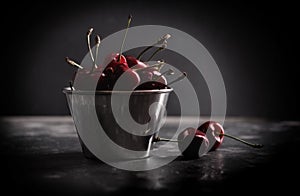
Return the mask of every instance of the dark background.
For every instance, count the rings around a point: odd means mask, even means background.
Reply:
[[[134,16],[132,26],[153,24],[174,27],[186,32],[200,41],[208,50],[216,61],[223,76],[227,91],[228,105],[227,114],[233,116],[251,116],[284,119],[299,119],[298,106],[298,75],[296,57],[292,55],[294,42],[294,30],[296,23],[296,6],[288,3],[254,3],[208,4],[201,3],[195,4],[188,1],[177,2],[173,1],[152,2],[137,1],[125,2],[101,1],[80,3],[70,2],[42,2],[38,3],[12,4],[4,8],[9,14],[1,13],[3,22],[1,35],[3,53],[1,70],[2,74],[1,81],[2,86],[1,99],[1,115],[64,115],[69,113],[61,89],[68,84],[74,70],[64,62],[64,57],[69,56],[79,61],[84,57],[87,51],[85,41],[85,33],[91,25],[103,38],[126,27],[126,20],[129,13]],[[200,106],[205,115],[210,113],[209,96],[206,85],[201,76],[192,74],[190,77],[201,98]],[[176,101],[170,99],[169,114],[178,114],[178,108],[175,107]],[[164,59],[169,62],[186,63],[186,59],[174,58]],[[161,56],[173,57],[166,50]],[[188,65],[185,71],[192,72]]]

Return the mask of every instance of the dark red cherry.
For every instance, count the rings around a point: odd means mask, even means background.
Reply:
[[[136,87],[135,90],[152,90],[159,89],[157,90],[164,89],[169,89],[169,87],[165,84],[155,81],[147,81],[149,82],[145,82]]]
[[[226,134],[222,125],[214,121],[208,121],[204,123],[199,127],[198,126],[198,130],[206,134],[206,136],[210,142],[210,150],[208,151],[213,151],[217,149],[222,143],[225,136],[234,140],[238,141],[247,145],[254,148],[261,148],[264,146],[261,144],[257,144],[249,142],[232,135],[228,134]]]
[[[179,149],[183,155],[187,158],[197,158],[203,155],[208,151],[209,143],[209,142],[204,133],[200,131],[190,127],[181,132],[178,136],[178,145]]]
[[[109,55],[105,58],[105,60],[103,64],[106,65],[110,64],[112,62],[124,63],[124,64],[126,63],[127,65],[127,61],[124,55],[121,55],[121,58],[119,54],[120,53],[113,53]],[[120,61],[119,59],[120,58]]]
[[[134,90],[134,88],[138,86],[140,82],[140,78],[138,74],[130,68],[128,68],[118,77],[119,81],[117,82],[118,86],[114,87],[115,90],[129,91]]]
[[[133,56],[131,56],[127,55],[129,56],[125,56],[127,63],[130,68],[134,67],[134,69],[142,69],[147,67],[147,65],[143,62],[137,59]]]
[[[153,76],[151,77],[155,78],[156,81],[164,84],[167,84],[167,80],[165,76],[161,75],[161,73],[159,71],[155,70],[153,71],[152,72]]]
[[[97,84],[99,78],[100,78],[102,71],[102,69],[99,65],[97,69],[96,67],[93,71],[91,71],[84,69],[78,69],[75,73],[72,79],[74,86],[75,89],[78,90],[94,90],[96,84]]]
[[[127,66],[127,64],[123,63],[117,63],[113,60],[104,70],[100,78],[99,79],[97,86],[97,90],[112,90],[119,79],[118,85],[115,90],[133,90],[140,82],[140,78],[138,74]]]
[[[153,79],[154,74],[158,75],[159,77],[160,73],[156,70],[158,69],[154,67],[149,67],[148,65],[132,56],[126,56],[126,59],[129,67],[135,69],[137,73],[138,73],[142,82],[148,81]],[[163,82],[161,83],[167,82],[162,80],[161,80],[158,82]],[[157,73],[154,73],[155,72]]]
[[[209,140],[211,145],[209,151],[213,151],[217,149],[222,143],[224,138],[224,132],[225,134],[223,127],[218,123],[214,121],[208,121],[204,123],[199,127],[198,126],[198,130],[206,134],[206,136]]]

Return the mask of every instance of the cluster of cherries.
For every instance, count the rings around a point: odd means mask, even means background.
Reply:
[[[72,60],[66,57],[66,61],[70,64],[79,68],[75,73],[76,79],[76,90],[91,90],[95,89],[93,84],[97,84],[96,90],[144,90],[163,89],[170,88],[167,86],[186,77],[186,73],[184,72],[175,80],[169,83],[167,82],[166,75],[173,75],[174,71],[170,69],[162,73],[160,71],[165,62],[159,61],[153,65],[149,65],[140,60],[144,53],[152,48],[157,47],[157,49],[147,61],[149,61],[160,51],[166,48],[167,40],[171,37],[168,33],[152,45],[144,49],[137,57],[131,56],[126,56],[122,55],[123,48],[127,33],[132,17],[129,16],[125,34],[119,53],[108,55],[103,64],[107,66],[97,65],[98,50],[100,45],[100,36],[96,35],[95,56],[92,51],[90,41],[90,37],[94,28],[90,28],[87,33],[87,41],[90,57],[93,61],[93,65],[91,69],[84,68],[84,67]],[[75,89],[73,85],[75,77],[70,82],[71,89]],[[123,82],[118,81],[120,85],[115,85],[120,78]]]
[[[169,85],[178,81],[186,77],[186,73],[184,72],[176,79],[168,83],[165,75],[171,75],[175,73],[171,69],[161,73],[160,70],[164,62],[160,61],[153,65],[148,65],[140,60],[144,53],[154,47],[159,47],[148,60],[149,61],[154,57],[156,53],[166,48],[167,39],[171,36],[168,34],[159,39],[156,43],[144,49],[136,58],[133,56],[126,56],[122,55],[122,51],[127,33],[132,17],[129,16],[125,35],[119,53],[110,55],[105,61],[105,67],[97,64],[98,51],[100,44],[100,37],[96,35],[96,46],[95,55],[93,55],[90,42],[90,37],[92,33],[93,29],[89,29],[87,33],[87,43],[90,56],[93,62],[93,65],[91,69],[84,68],[79,64],[72,60],[66,57],[66,61],[70,64],[78,68],[75,74],[77,80],[79,81],[76,86],[76,90],[92,90],[93,84],[97,83],[96,90],[143,90],[164,89],[169,88]],[[153,142],[167,141],[174,142],[178,142],[179,149],[186,158],[197,158],[207,153],[207,152],[216,150],[221,144],[225,136],[236,140],[255,148],[261,148],[263,145],[250,143],[225,133],[223,128],[219,123],[212,121],[207,121],[196,129],[194,128],[187,128],[179,134],[177,140],[173,140],[156,137]],[[126,86],[116,89],[115,85],[121,76],[126,82]],[[74,90],[73,85],[75,78],[70,83],[71,90]]]
[[[235,140],[243,143],[254,148],[261,148],[264,146],[260,144],[254,144],[228,134],[226,134],[222,125],[214,121],[207,121],[200,126],[196,129],[191,127],[187,128],[178,135],[177,140],[173,140],[156,137],[155,142],[163,141],[172,142],[178,142],[178,147],[184,157],[189,158],[196,158],[200,157],[208,152],[214,151],[219,148],[222,143],[225,136]]]

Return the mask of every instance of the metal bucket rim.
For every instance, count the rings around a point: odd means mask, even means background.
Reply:
[[[172,88],[164,89],[145,90],[125,91],[108,91],[106,90],[102,91],[95,90],[97,91],[87,90],[89,91],[83,90],[71,90],[71,88],[70,87],[66,87],[61,91],[66,94],[72,94],[89,95],[103,95],[120,94],[133,94],[137,95],[142,94],[148,94],[159,93],[157,94],[165,93],[169,93],[173,91],[173,89]]]

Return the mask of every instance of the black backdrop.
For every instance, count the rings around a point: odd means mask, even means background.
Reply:
[[[104,37],[125,27],[128,14],[131,13],[134,17],[132,26],[150,24],[163,25],[177,28],[188,33],[200,41],[209,51],[217,63],[225,81],[228,99],[228,115],[241,116],[258,116],[285,119],[300,119],[297,111],[299,97],[297,92],[299,87],[297,65],[292,54],[292,47],[295,41],[293,30],[296,24],[296,6],[288,4],[270,3],[271,4],[253,3],[209,4],[201,3],[197,4],[187,1],[178,2],[172,1],[153,1],[149,2],[139,1],[123,2],[104,1],[75,3],[44,2],[37,3],[16,4],[5,7],[9,14],[1,13],[3,22],[1,35],[4,52],[2,56],[1,77],[2,90],[1,95],[1,115],[61,115],[68,114],[65,99],[60,89],[66,85],[74,70],[64,62],[64,57],[68,56],[81,60],[87,52],[84,38],[87,28],[93,26],[98,34]],[[191,75],[190,79],[196,87],[201,98],[200,105],[204,114],[209,114],[209,95],[205,83],[200,76]],[[169,114],[179,114],[175,99],[170,99]],[[184,60],[179,60],[174,57],[167,60],[185,64]],[[187,65],[187,72],[192,71]]]

